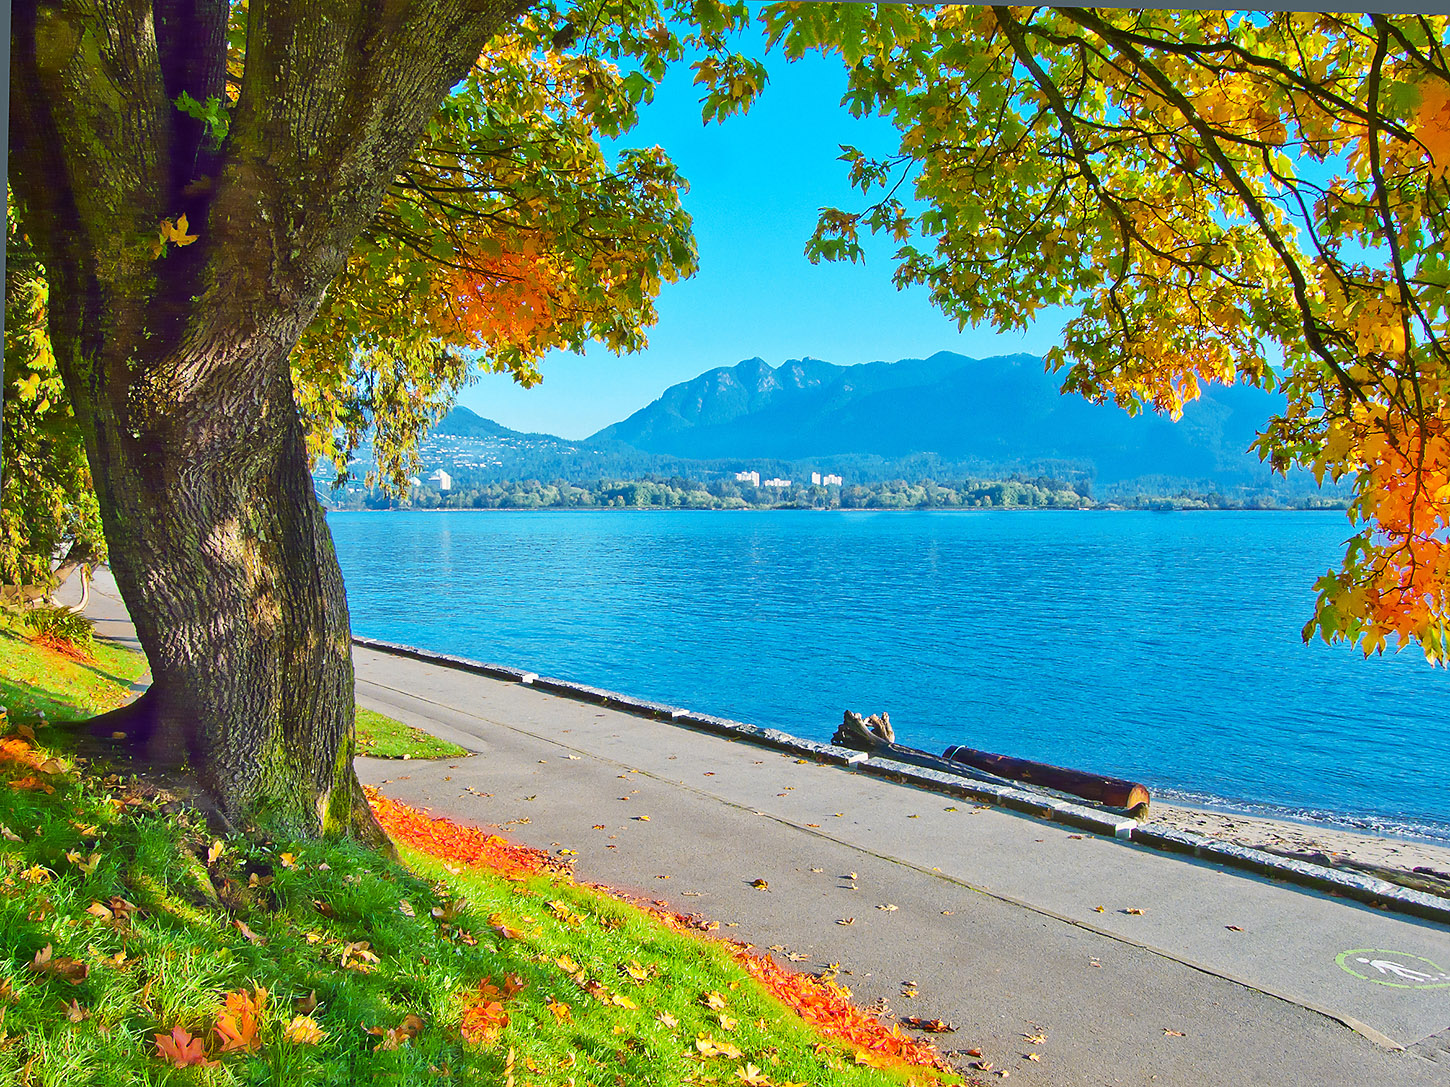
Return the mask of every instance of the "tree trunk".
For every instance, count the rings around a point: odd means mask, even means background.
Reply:
[[[103,724],[124,731],[158,761],[187,762],[235,825],[293,836],[348,832],[381,841],[352,769],[354,703],[348,619],[341,574],[312,484],[288,358],[350,248],[449,88],[462,79],[491,35],[527,5],[511,0],[250,0],[247,17],[245,71],[224,137],[175,106],[183,92],[200,104],[226,95],[227,0],[15,0],[12,36],[11,181],[50,282],[50,339],[86,444],[114,572],[151,664],[154,685],[140,701]],[[174,241],[184,217],[194,241]]]
[[[372,823],[352,768],[354,699],[349,624],[342,577],[311,478],[300,423],[293,414],[264,444],[242,451],[225,465],[196,471],[184,459],[154,458],[144,471],[112,471],[106,528],[115,576],[151,665],[153,684],[145,696],[103,727],[125,731],[137,749],[159,764],[187,761],[228,818],[241,826],[296,836],[353,832],[371,836]]]

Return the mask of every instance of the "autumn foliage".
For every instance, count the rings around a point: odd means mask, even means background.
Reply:
[[[1175,417],[1210,384],[1250,383],[1283,395],[1286,407],[1267,422],[1254,448],[1273,468],[1353,481],[1352,531],[1341,567],[1317,581],[1318,603],[1303,635],[1356,643],[1367,653],[1416,642],[1432,662],[1450,663],[1450,453],[1450,263],[1444,242],[1450,222],[1450,22],[1442,16],[1090,8],[773,4],[761,16],[790,57],[814,50],[840,56],[849,74],[844,103],[855,113],[885,112],[898,129],[898,151],[880,158],[846,148],[851,181],[876,201],[864,210],[824,209],[808,251],[812,259],[859,259],[866,229],[894,239],[897,285],[925,287],[940,310],[962,323],[1021,330],[1045,306],[1063,306],[1069,318],[1049,362],[1064,373],[1064,391]]]

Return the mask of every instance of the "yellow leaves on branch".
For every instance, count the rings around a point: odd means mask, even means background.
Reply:
[[[1343,573],[1326,575],[1319,583],[1320,594],[1314,617],[1306,629],[1306,637],[1316,628],[1325,641],[1358,641],[1365,655],[1383,651],[1392,635],[1399,647],[1418,640],[1431,662],[1450,662],[1450,467],[1450,439],[1444,414],[1428,415],[1424,424],[1400,419],[1390,420],[1389,439],[1382,406],[1377,412],[1359,411],[1354,424],[1333,427],[1324,445],[1324,458],[1358,466],[1357,498],[1352,513],[1370,527],[1350,542]]]
[[[1444,177],[1450,166],[1450,84],[1440,79],[1429,79],[1421,88],[1421,102],[1416,118],[1415,136],[1424,149],[1431,163],[1431,174],[1437,178]]]

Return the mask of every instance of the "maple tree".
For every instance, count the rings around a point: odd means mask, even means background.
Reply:
[[[599,339],[619,349],[641,345],[659,284],[693,270],[694,254],[675,170],[658,148],[623,152],[611,164],[597,141],[627,130],[668,64],[693,56],[706,117],[723,116],[750,99],[764,81],[759,64],[730,52],[726,37],[749,19],[744,5],[703,1],[516,4],[507,0],[408,0],[381,6],[346,0],[119,0],[111,5],[23,0],[13,7],[11,174],[18,224],[50,291],[45,332],[89,466],[114,573],[152,667],[150,690],[104,725],[158,762],[185,759],[234,825],[305,835],[350,833],[381,841],[351,767],[353,707],[350,631],[341,575],[309,472],[320,451],[341,465],[366,428],[375,428],[385,476],[405,475],[412,443],[468,376],[467,350],[528,383],[543,352]]]
[[[897,150],[882,157],[843,147],[852,182],[874,199],[863,209],[824,208],[807,253],[814,259],[859,259],[863,230],[894,238],[897,285],[923,285],[938,308],[961,323],[1021,330],[1044,305],[1075,310],[1048,362],[1064,372],[1064,391],[1177,416],[1206,384],[1243,381],[1284,394],[1288,406],[1268,421],[1255,447],[1279,471],[1296,466],[1353,483],[1352,532],[1341,568],[1324,574],[1305,636],[1358,643],[1366,654],[1417,642],[1431,662],[1450,663],[1450,404],[1445,237],[1450,196],[1450,75],[1445,17],[1410,15],[774,3],[760,17],[790,58],[815,50],[841,57],[849,76],[844,102],[855,114],[885,113],[899,131]]]

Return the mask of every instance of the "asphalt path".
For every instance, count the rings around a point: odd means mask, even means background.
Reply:
[[[358,702],[465,746],[473,754],[451,761],[356,760],[360,777],[395,797],[569,858],[578,876],[721,922],[720,933],[769,950],[796,969],[831,973],[861,1004],[956,1026],[932,1039],[968,1067],[977,1048],[991,1068],[971,1070],[989,1083],[1003,1070],[1023,1085],[1184,1085],[1450,1085],[1450,929],[1183,857],[1170,855],[708,734],[446,667],[361,648],[355,651]],[[113,586],[102,576],[89,608],[103,637],[135,639]]]
[[[792,959],[797,969],[831,968],[864,1006],[883,1000],[895,1014],[947,1020],[958,1028],[935,1038],[945,1050],[981,1049],[984,1059],[1022,1084],[1275,1084],[1279,1085],[1450,1084],[1450,929],[1191,859],[1169,855],[681,727],[445,667],[360,648],[355,651],[359,702],[463,745],[476,755],[443,763],[358,759],[359,774],[392,796],[553,852],[570,849],[578,875],[718,920],[723,933]]]

